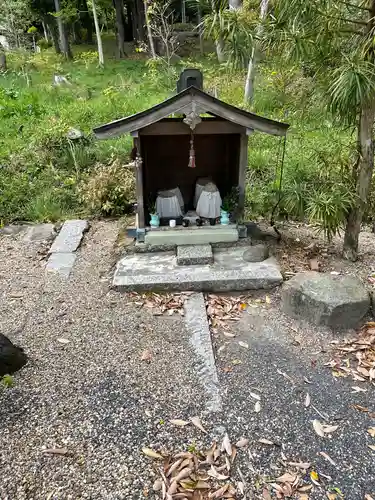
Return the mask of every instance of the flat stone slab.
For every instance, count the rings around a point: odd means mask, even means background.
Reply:
[[[48,223],[43,224],[39,224],[31,226],[28,228],[23,238],[25,242],[38,242],[50,240],[55,237],[55,233],[54,224]]]
[[[118,262],[113,281],[113,287],[121,291],[145,291],[149,290],[170,291],[174,290],[185,291],[221,291],[261,289],[268,289],[279,285],[283,280],[277,261],[273,257],[259,263],[246,263],[243,259],[243,247],[224,248],[214,249],[214,264],[208,265],[178,266],[175,252],[153,252],[142,254],[134,254],[125,256]]]
[[[359,279],[349,276],[334,276],[311,271],[297,274],[283,286],[281,294],[282,300],[282,308],[285,313],[295,318],[304,319],[316,325],[325,325],[337,330],[356,328],[370,309],[370,295]]]
[[[167,228],[163,228],[147,231],[145,237],[145,243],[149,245],[178,245],[200,245],[225,242],[236,242],[239,238],[237,227],[235,225],[229,226],[210,226],[186,228],[180,227],[173,229]]]
[[[51,247],[49,251],[50,254],[55,253],[70,253],[76,251],[80,244],[83,236],[84,232],[87,231],[89,226],[87,220],[67,220],[63,225],[59,233]]]
[[[204,297],[202,293],[197,293],[189,296],[186,300],[184,306],[185,316],[184,318],[186,327],[191,336],[191,343],[199,359],[199,365],[197,368],[197,374],[206,392],[206,407],[208,411],[213,412],[221,411],[222,402],[219,387],[219,383],[208,322]]]
[[[64,278],[68,278],[75,262],[76,257],[76,253],[52,253],[49,258],[46,267],[46,272],[53,272],[58,274]]]
[[[243,255],[243,259],[247,262],[259,262],[263,261],[269,257],[269,249],[266,245],[260,244],[249,247],[247,250],[246,249]]]
[[[204,245],[186,245],[177,247],[177,264],[181,266],[190,265],[200,265],[211,264],[214,262],[212,248],[210,244]]]

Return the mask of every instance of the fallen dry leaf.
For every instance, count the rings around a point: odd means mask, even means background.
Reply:
[[[294,483],[297,477],[295,474],[287,473],[286,473],[281,476],[277,478],[276,479],[277,482],[283,483],[285,482]]]
[[[149,448],[142,448],[142,452],[147,456],[151,458],[159,459],[163,459],[163,456],[153,450]]]
[[[274,442],[264,438],[260,438],[258,441],[259,443],[269,445],[275,445],[275,443]]]
[[[309,393],[306,394],[305,402],[305,406],[306,408],[310,406],[311,400]]]
[[[236,444],[237,449],[238,448],[242,448],[245,447],[249,444],[249,440],[245,438],[241,438]]]
[[[313,427],[317,435],[318,435],[321,437],[325,437],[324,431],[323,429],[323,425],[316,419],[314,420],[313,421]]]
[[[337,466],[337,465],[331,458],[327,453],[323,452],[319,452],[320,455],[332,464],[332,465]]]
[[[160,491],[162,489],[162,485],[163,483],[161,479],[158,479],[154,482],[153,486],[153,490],[156,491]]]
[[[372,436],[370,437],[375,437],[375,427],[372,427],[368,429],[368,433]]]
[[[194,416],[196,417],[191,417],[190,419],[194,426],[196,427],[204,433],[208,433],[207,432],[204,428],[200,419],[198,416]]]
[[[225,450],[228,455],[231,456],[232,454],[232,449],[231,442],[230,442],[228,434],[226,433],[223,439],[222,446],[222,450]]]
[[[369,448],[373,451],[375,451],[375,445],[368,445]]]
[[[254,409],[256,413],[259,413],[261,410],[261,405],[259,401],[258,400],[255,404],[255,405]]]
[[[238,343],[240,346],[245,348],[248,349],[249,347],[248,343],[241,341],[238,342]]]
[[[173,425],[181,427],[186,427],[184,426],[189,425],[190,422],[179,419],[173,419],[169,422]]]
[[[62,344],[66,345],[66,344],[70,343],[70,340],[69,340],[65,338],[57,338],[57,341]]]
[[[264,500],[272,500],[271,494],[270,493],[268,489],[263,489],[262,495]]]
[[[297,462],[288,462],[288,466],[289,465],[293,467],[299,468],[303,470],[307,470],[311,465],[311,463]]]
[[[68,455],[69,451],[65,448],[51,448],[49,449],[43,449],[42,452],[46,454],[61,455],[61,456]]]
[[[260,401],[261,398],[260,397],[258,394],[251,392],[250,391],[250,396],[255,399],[259,401]]]
[[[311,471],[310,473],[310,477],[313,482],[317,483],[319,480],[319,476],[317,472],[315,471]]]

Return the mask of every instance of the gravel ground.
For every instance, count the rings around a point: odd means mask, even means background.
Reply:
[[[151,461],[140,453],[142,446],[173,449],[180,445],[199,440],[198,430],[180,431],[167,422],[172,418],[186,418],[202,413],[205,407],[201,388],[195,376],[194,358],[181,317],[156,317],[125,300],[124,296],[108,291],[108,274],[113,263],[111,253],[118,231],[117,223],[97,223],[91,228],[79,253],[72,277],[67,284],[51,278],[44,282],[44,273],[41,265],[23,256],[22,244],[14,241],[12,253],[7,253],[7,265],[2,270],[2,293],[9,297],[10,291],[24,294],[18,310],[5,318],[5,312],[12,309],[12,298],[3,308],[0,330],[25,348],[30,358],[29,364],[15,376],[15,388],[0,391],[0,499],[6,499],[129,499],[144,498],[144,490],[150,485]],[[67,448],[69,456],[45,455],[42,448]],[[141,362],[141,355],[148,348],[152,355],[151,363]],[[13,272],[17,265],[22,279],[14,280]],[[23,325],[26,315],[28,319],[22,330],[14,333],[15,329]],[[1,243],[6,247],[10,240],[4,238]]]
[[[351,405],[356,404],[374,411],[375,387],[369,383],[359,383],[347,378],[334,379],[329,368],[323,365],[331,358],[332,347],[329,342],[341,337],[329,330],[314,328],[306,324],[292,320],[280,312],[278,291],[271,295],[271,304],[266,304],[265,297],[258,294],[240,320],[231,330],[237,336],[231,340],[218,333],[214,338],[220,381],[227,395],[225,402],[227,414],[226,425],[236,435],[241,434],[250,439],[250,455],[239,455],[239,463],[253,495],[257,499],[257,484],[281,475],[286,471],[281,459],[282,453],[291,462],[310,462],[313,469],[320,474],[321,488],[316,487],[309,499],[326,499],[329,488],[338,487],[345,494],[344,498],[352,500],[363,500],[366,494],[375,495],[375,469],[374,452],[367,446],[375,440],[366,432],[374,423],[374,416],[356,410]],[[318,437],[311,424],[315,418],[321,422],[339,426],[330,439]],[[255,413],[255,399],[250,396],[250,391],[261,396],[261,412]],[[267,438],[280,446],[267,446],[256,442],[261,438]],[[352,387],[360,385],[368,389],[365,393],[352,394]],[[321,456],[319,452],[326,452],[335,463],[335,467]],[[306,409],[305,402],[307,392],[311,399],[311,404]],[[239,346],[239,341],[248,343],[249,349]],[[332,477],[327,479],[323,475]]]
[[[235,325],[236,338],[229,339],[219,334],[213,339],[221,387],[223,410],[217,414],[207,414],[205,393],[197,377],[197,363],[181,316],[159,317],[131,302],[124,296],[109,290],[111,272],[115,259],[113,250],[118,244],[119,223],[113,222],[95,222],[85,237],[70,280],[64,283],[50,276],[46,280],[38,245],[25,245],[19,237],[0,236],[0,331],[25,348],[30,358],[30,363],[15,376],[15,388],[0,390],[0,500],[134,499],[155,498],[149,488],[155,478],[154,462],[141,453],[142,446],[173,451],[208,445],[222,428],[227,430],[233,442],[243,436],[250,440],[249,449],[239,451],[238,462],[249,491],[248,500],[262,498],[260,485],[286,471],[280,462],[281,451],[292,461],[300,459],[311,462],[318,473],[332,476],[331,481],[321,476],[323,487],[315,489],[310,500],[325,499],[328,485],[339,487],[347,500],[364,500],[365,493],[375,495],[374,453],[367,447],[371,439],[366,430],[375,423],[368,414],[356,411],[349,405],[358,404],[374,411],[374,387],[368,386],[367,393],[351,394],[351,386],[358,384],[346,379],[334,379],[324,363],[330,356],[326,351],[333,334],[288,320],[280,313],[278,291],[271,294],[271,303],[255,302]],[[313,431],[312,419],[322,420],[317,411],[326,414],[329,421],[340,426],[330,439],[319,438]],[[204,435],[192,426],[179,429],[168,423],[171,418],[187,419],[199,414],[210,435]],[[293,256],[305,255],[309,237],[290,235],[288,243],[298,236],[302,243]],[[261,395],[261,411],[255,414],[251,391]],[[49,455],[42,451],[47,448],[66,448],[68,455]],[[283,446],[259,445],[258,438],[267,438]],[[362,276],[374,255],[369,252],[361,268]],[[333,466],[318,454],[325,451],[338,465]],[[145,349],[151,354],[151,363],[140,360]],[[311,396],[311,406],[305,409],[304,402],[307,390]],[[276,251],[286,253],[291,246],[284,243]],[[248,342],[249,349],[239,346],[238,340]],[[276,370],[291,376],[292,382]],[[307,377],[312,383],[307,385],[302,377]],[[288,254],[288,266],[294,258]]]

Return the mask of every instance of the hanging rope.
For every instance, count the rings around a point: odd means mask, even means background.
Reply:
[[[281,161],[280,176],[278,190],[278,198],[276,203],[272,211],[270,220],[270,224],[278,236],[278,242],[281,238],[281,234],[275,225],[275,221],[274,219],[276,211],[281,201],[282,197],[282,185],[283,177],[284,163],[286,147],[286,135],[283,140],[281,137],[278,150],[277,156],[279,160],[280,156],[280,149],[282,145],[282,154]],[[279,161],[276,162],[279,163]]]

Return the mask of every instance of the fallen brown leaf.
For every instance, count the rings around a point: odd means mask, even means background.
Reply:
[[[277,478],[276,477],[276,481],[282,483],[287,482],[292,483],[296,480],[297,476],[293,474],[289,473],[284,473],[283,475]]]
[[[325,437],[324,430],[323,431],[323,426],[317,419],[313,420],[313,427],[317,435],[318,435],[321,437]]]
[[[305,406],[306,408],[310,406],[311,400],[310,396],[307,392],[305,400]]]
[[[238,448],[242,448],[245,447],[249,444],[249,440],[245,438],[241,438],[236,444],[237,449]]]
[[[188,423],[190,422],[179,419],[173,419],[169,422],[173,425],[181,427],[185,427],[185,426],[190,424]]]
[[[331,458],[327,453],[323,452],[319,452],[320,455],[332,464],[332,465],[337,466],[337,465]]]
[[[230,441],[229,438],[228,434],[226,433],[223,439],[222,448],[222,450],[225,450],[229,457],[230,456],[232,455],[232,446]]]
[[[150,350],[149,349],[145,349],[147,350],[144,350],[141,356],[141,361],[150,362],[151,362],[152,358],[152,354]]]
[[[43,449],[42,452],[46,454],[57,455],[65,456],[69,454],[69,453],[68,449],[64,448],[52,448],[48,449]]]
[[[260,438],[258,441],[259,443],[269,445],[275,445],[275,443],[274,442],[264,438]]]
[[[375,427],[371,427],[368,429],[368,433],[372,436],[370,437],[375,437]]]
[[[191,417],[190,419],[194,426],[196,427],[204,433],[208,434],[207,433],[207,432],[204,428],[200,419],[198,416],[194,416],[196,417]]]
[[[151,458],[159,459],[163,459],[163,456],[160,454],[149,448],[142,448],[142,452],[147,456]]]

